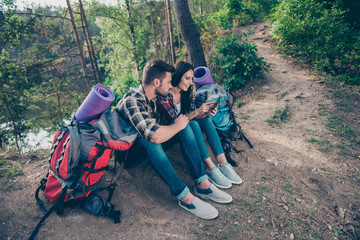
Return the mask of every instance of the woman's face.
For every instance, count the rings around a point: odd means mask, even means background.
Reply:
[[[187,91],[193,82],[194,72],[194,71],[190,69],[190,70],[187,71],[182,77],[178,86],[177,87],[181,89],[183,91]]]

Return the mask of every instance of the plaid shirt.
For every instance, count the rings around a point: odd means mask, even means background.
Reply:
[[[168,125],[173,123],[180,113],[176,109],[171,90],[168,93],[167,97],[159,96],[157,98],[157,105],[158,109],[157,114],[158,112],[157,121],[162,125]],[[194,97],[193,93],[192,95],[191,93],[190,109],[189,110],[182,114],[186,114],[195,110]]]
[[[121,99],[117,105],[121,113],[123,113],[124,117],[128,119],[131,123],[137,130],[141,136],[145,138],[149,142],[153,134],[160,126],[156,121],[156,116],[155,114],[156,110],[156,106],[153,100],[149,101],[146,96],[142,86],[141,85],[137,88],[131,88],[127,94]]]

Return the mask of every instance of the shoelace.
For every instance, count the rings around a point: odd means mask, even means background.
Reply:
[[[215,174],[218,175],[220,179],[225,178],[224,174],[222,173],[218,167],[214,169],[216,170],[213,172],[217,173]]]

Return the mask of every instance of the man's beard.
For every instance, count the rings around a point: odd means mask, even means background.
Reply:
[[[158,90],[161,89],[161,85],[160,87],[155,89],[155,92],[157,96],[167,97],[168,93],[169,92],[163,92]]]

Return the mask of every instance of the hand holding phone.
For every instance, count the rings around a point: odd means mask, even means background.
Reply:
[[[210,113],[219,105],[221,98],[221,96],[219,96],[217,100],[210,109],[209,111]]]

